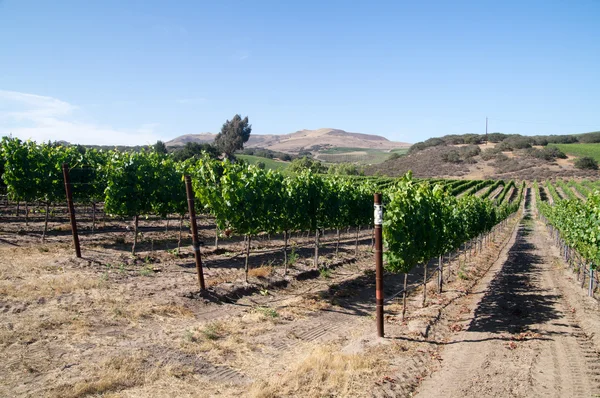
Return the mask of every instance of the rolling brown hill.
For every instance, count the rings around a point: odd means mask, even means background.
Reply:
[[[600,177],[599,170],[581,170],[574,167],[575,156],[569,156],[565,159],[545,160],[532,157],[524,150],[520,150],[500,152],[492,157],[488,158],[481,155],[474,156],[469,162],[463,160],[456,162],[450,162],[444,159],[444,155],[466,145],[446,145],[430,147],[398,158],[388,160],[382,163],[369,166],[365,169],[365,174],[370,175],[401,176],[410,170],[416,178],[496,179],[513,180],[541,181],[558,178],[566,179],[581,178],[596,180]],[[496,144],[490,143],[479,145],[480,149],[487,150],[494,148]]]
[[[363,148],[389,150],[397,148],[406,148],[411,145],[407,143],[391,141],[384,137],[376,135],[357,133],[353,133],[338,129],[326,128],[314,130],[303,130],[288,134],[278,135],[266,135],[252,134],[249,140],[244,146],[248,148],[255,148],[259,147],[276,151],[295,153],[305,150],[315,150],[336,147]],[[177,146],[184,145],[188,142],[196,142],[201,143],[213,141],[216,134],[204,133],[202,134],[193,134],[180,136],[166,143],[167,146]]]

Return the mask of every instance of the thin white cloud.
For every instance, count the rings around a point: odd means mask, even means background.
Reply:
[[[0,136],[9,135],[23,139],[31,139],[39,142],[44,141],[64,140],[71,143],[109,145],[143,145],[153,143],[161,138],[156,131],[158,125],[154,123],[146,123],[135,129],[120,129],[88,122],[77,118],[78,107],[69,103],[56,98],[12,91],[0,90]]]

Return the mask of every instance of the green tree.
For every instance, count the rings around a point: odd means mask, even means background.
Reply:
[[[166,145],[163,141],[158,140],[154,145],[153,148],[156,153],[163,154],[167,154],[168,152]]]
[[[173,151],[173,156],[174,160],[179,161],[184,161],[191,158],[201,158],[202,153],[206,153],[213,159],[217,159],[219,155],[219,151],[212,145],[205,143],[202,144],[193,142],[188,142],[185,146],[177,149]]]
[[[236,114],[231,120],[227,120],[223,125],[220,132],[216,137],[214,143],[225,158],[230,159],[232,158],[235,151],[243,149],[243,144],[249,140],[252,129],[247,116],[243,120],[239,114]]]
[[[300,173],[307,170],[313,173],[325,173],[327,170],[320,161],[316,160],[310,158],[305,156],[305,157],[294,159],[291,163],[288,169],[291,172],[296,173]]]

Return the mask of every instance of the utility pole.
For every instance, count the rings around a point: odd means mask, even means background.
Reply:
[[[486,146],[488,143],[488,117],[486,117]]]

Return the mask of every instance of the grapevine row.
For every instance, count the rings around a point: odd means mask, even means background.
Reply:
[[[574,200],[575,199],[555,201],[553,206],[543,201],[538,195],[538,210],[545,220],[557,230],[561,237],[568,246],[574,249],[590,264],[592,269],[596,269],[600,261],[600,234],[598,230],[598,225],[600,225],[600,192],[596,191],[590,195],[586,201]],[[538,192],[536,183],[536,192]]]
[[[103,201],[106,213],[123,217],[133,217],[136,231],[139,216],[147,214],[167,215],[174,214],[185,215],[187,205],[183,174],[190,175],[198,209],[215,217],[218,229],[228,236],[232,234],[245,235],[247,244],[246,261],[252,238],[261,233],[284,233],[284,254],[287,249],[287,238],[291,231],[315,231],[315,263],[318,267],[319,231],[373,224],[372,194],[379,188],[372,180],[322,176],[307,171],[296,175],[288,175],[250,165],[213,160],[207,156],[178,163],[168,156],[152,152],[129,153],[93,151],[80,152],[74,147],[52,146],[5,138],[2,143],[3,156],[6,160],[4,179],[13,199],[28,201],[42,200],[46,204],[62,201],[64,196],[60,164],[69,163],[76,200],[92,203]],[[458,247],[463,243],[486,232],[516,210],[520,201],[496,206],[488,200],[474,196],[454,197],[452,192],[478,186],[485,182],[454,181],[445,186],[416,180],[409,174],[402,179],[385,179],[384,201],[386,212],[383,234],[387,250],[386,255],[388,271],[405,272],[418,263]],[[490,191],[500,185],[500,181],[490,187]]]

